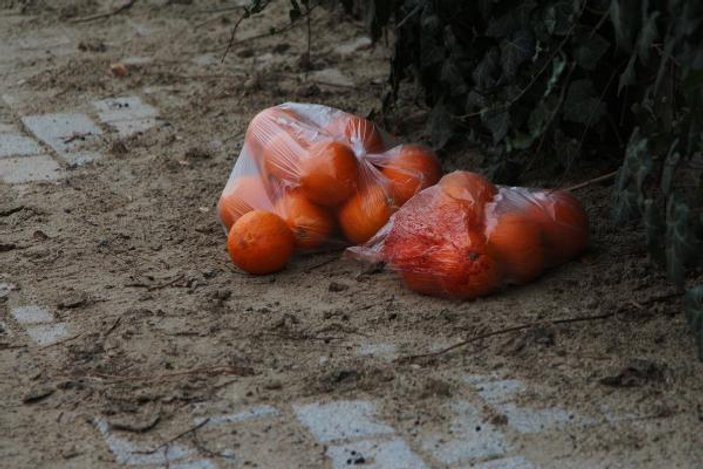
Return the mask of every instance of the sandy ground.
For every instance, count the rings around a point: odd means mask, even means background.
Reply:
[[[119,3],[88,1],[0,1],[0,130],[36,139],[29,116],[75,112],[86,115],[101,131],[65,154],[40,141],[41,152],[57,166],[50,181],[0,185],[0,467],[109,467],[117,465],[188,467],[699,467],[703,458],[703,375],[682,315],[680,298],[646,259],[641,232],[609,222],[610,187],[594,185],[579,191],[593,223],[593,245],[585,256],[547,274],[535,283],[470,303],[422,297],[403,289],[393,274],[342,260],[339,252],[300,257],[281,274],[256,279],[236,271],[228,260],[223,232],[216,220],[215,205],[237,155],[248,120],[261,108],[286,101],[318,102],[366,115],[379,107],[390,52],[381,45],[369,49],[361,39],[364,26],[319,9],[312,16],[311,71],[306,72],[304,23],[281,34],[246,40],[287,24],[287,2],[278,2],[261,16],[243,22],[236,36],[242,40],[220,61],[238,11],[218,11],[232,2],[141,1],[118,15],[76,23],[77,18],[106,11]],[[118,125],[101,115],[94,101],[137,96],[158,117],[134,121],[140,132],[120,134]],[[424,116],[408,93],[387,127],[403,140],[422,140]],[[407,361],[406,356],[430,353],[468,338],[523,324],[535,326],[478,340],[450,352]],[[477,159],[456,151],[445,158],[445,170],[477,166]],[[129,75],[120,79],[109,72],[110,63],[127,62]],[[574,183],[599,173],[595,167],[570,177]],[[93,162],[83,165],[76,152],[89,153]]]

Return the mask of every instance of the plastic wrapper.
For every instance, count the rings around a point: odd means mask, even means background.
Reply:
[[[252,273],[262,274],[281,270],[293,252],[316,250],[329,246],[364,243],[386,224],[392,214],[416,193],[438,181],[441,176],[441,168],[433,151],[421,145],[409,144],[396,145],[386,133],[364,118],[325,106],[309,104],[286,103],[263,110],[250,122],[242,149],[218,202],[218,217],[228,237],[228,249],[235,264]],[[282,235],[279,220],[264,213],[276,215],[287,225],[292,234],[292,249],[288,235]]]
[[[424,190],[409,200],[372,239],[362,246],[348,248],[348,254],[355,258],[375,262],[384,261],[389,268],[399,273],[407,287],[422,294],[454,298],[471,299],[493,293],[506,284],[524,284],[537,278],[547,269],[574,258],[587,247],[589,238],[588,218],[581,204],[568,192],[497,186],[476,173],[458,171],[445,175],[436,185]]]

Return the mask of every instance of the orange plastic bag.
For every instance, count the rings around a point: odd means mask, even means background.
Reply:
[[[522,284],[534,280],[547,268],[555,266],[575,257],[587,247],[589,237],[588,218],[581,204],[568,192],[496,186],[477,173],[458,171],[445,175],[436,185],[424,190],[409,200],[369,242],[362,246],[348,248],[348,253],[353,257],[374,262],[382,261],[399,273],[408,288],[429,295],[469,299],[493,293],[506,283]]]
[[[218,202],[218,217],[228,236],[228,249],[235,264],[250,273],[265,274],[282,269],[295,251],[318,249],[327,245],[359,244],[365,242],[387,223],[392,213],[419,191],[437,182],[441,176],[441,167],[434,153],[423,145],[407,144],[392,146],[388,135],[364,118],[325,106],[309,104],[288,103],[263,110],[250,122],[242,150]],[[285,225],[292,236],[286,235]]]

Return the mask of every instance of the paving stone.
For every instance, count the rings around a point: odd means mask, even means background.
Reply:
[[[15,126],[11,124],[1,123],[0,124],[0,134],[11,133],[18,133],[19,129]]]
[[[410,448],[406,442],[400,439],[388,441],[360,441],[343,445],[328,447],[326,454],[331,460],[333,469],[339,469],[353,467],[359,467],[379,469],[422,469],[428,467]]]
[[[169,465],[170,469],[215,469],[218,467],[211,461],[207,459],[200,459],[202,460],[197,460],[189,462]]]
[[[79,153],[70,153],[62,155],[62,159],[66,161],[69,167],[78,167],[90,164],[100,159],[103,155],[97,152],[81,152]]]
[[[310,75],[310,80],[333,85],[348,87],[354,86],[354,81],[345,75],[337,68],[330,68],[312,72]]]
[[[505,458],[495,459],[481,463],[471,465],[470,467],[474,469],[535,469],[538,467],[522,456],[514,456]]]
[[[4,336],[7,337],[12,337],[15,335],[14,334],[7,324],[6,322],[0,321],[0,337]]]
[[[370,401],[360,400],[353,401],[338,401],[325,404],[317,403],[306,405],[294,405],[294,409],[299,421],[307,427],[318,441],[325,442],[352,438],[394,433],[393,428],[375,420],[376,404]]]
[[[509,379],[507,380],[500,380],[480,383],[476,385],[478,394],[485,400],[493,404],[501,403],[514,400],[520,392],[524,391],[526,388],[522,381]]]
[[[220,61],[212,54],[204,54],[194,57],[192,60],[193,63],[200,66],[208,66],[213,65],[218,63]]]
[[[115,457],[118,464],[125,465],[154,465],[169,466],[171,462],[187,457],[193,453],[193,450],[174,443],[165,446],[162,451],[149,452],[150,449],[159,444],[157,443],[152,445],[146,446],[139,445],[125,438],[119,437],[109,430],[109,424],[104,419],[96,418],[94,422],[98,430],[102,435],[108,447]]]
[[[9,283],[5,282],[0,282],[0,298],[3,298],[9,296],[10,292],[11,292],[17,288],[14,284]]]
[[[52,323],[48,324],[44,324],[32,326],[26,329],[27,334],[38,344],[42,346],[50,345],[68,336],[69,334],[67,325],[64,323]]]
[[[127,66],[141,66],[149,64],[153,62],[153,59],[149,57],[135,57],[129,57],[125,58],[120,62]]]
[[[21,119],[24,125],[38,138],[51,147],[61,155],[80,151],[80,147],[91,141],[95,141],[102,132],[87,115],[74,113],[58,113],[52,114],[26,116]]]
[[[387,361],[391,361],[397,357],[397,348],[394,344],[386,343],[363,343],[358,347],[357,352],[360,355],[369,355],[376,356],[383,359]]]
[[[508,425],[520,433],[536,433],[564,427],[570,425],[588,426],[597,423],[592,419],[584,417],[564,409],[556,408],[537,409],[524,407],[519,407],[512,403],[496,405],[496,409],[508,418]]]
[[[112,98],[92,102],[94,107],[98,110],[98,118],[103,122],[116,129],[120,137],[126,137],[149,129],[156,126],[159,122],[158,118],[159,112],[156,108],[142,102],[140,98],[135,96]]]
[[[55,318],[47,309],[37,305],[28,305],[26,306],[20,306],[11,309],[11,314],[16,322],[23,324],[32,324],[52,322]]]
[[[12,156],[34,155],[38,155],[42,153],[42,150],[39,144],[34,140],[28,137],[20,135],[0,133],[0,158]]]
[[[280,411],[272,406],[264,405],[262,406],[253,407],[244,411],[236,413],[219,415],[208,417],[199,417],[195,419],[195,424],[198,425],[208,419],[207,425],[219,425],[236,423],[259,418],[280,416]]]
[[[504,435],[496,426],[484,421],[480,410],[472,404],[466,401],[454,401],[448,405],[449,412],[453,415],[449,432],[433,433],[423,437],[421,444],[422,449],[444,464],[448,465],[503,456],[509,448]]]
[[[126,97],[112,98],[92,102],[94,107],[98,110],[98,117],[102,122],[109,123],[117,121],[141,119],[158,116],[158,110],[152,106],[143,103],[139,97],[135,96]]]
[[[37,181],[50,181],[58,179],[62,176],[61,168],[58,163],[48,156],[43,155],[37,156],[29,156],[0,159],[0,180],[6,183],[13,184],[27,183]]]
[[[353,40],[342,44],[338,46],[334,49],[335,52],[343,56],[347,56],[352,54],[357,51],[371,47],[372,43],[371,38],[364,36],[357,38]]]
[[[144,119],[115,121],[109,123],[109,125],[117,130],[120,137],[127,137],[140,132],[143,132],[158,125],[159,121],[153,118],[148,118]]]

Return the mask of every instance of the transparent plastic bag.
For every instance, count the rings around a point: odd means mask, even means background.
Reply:
[[[441,168],[436,156],[431,150],[421,145],[409,144],[394,145],[388,135],[366,119],[329,107],[310,104],[286,103],[263,110],[249,123],[243,147],[218,202],[218,217],[228,237],[228,248],[235,264],[252,273],[267,273],[281,269],[294,251],[308,251],[336,245],[360,244],[367,241],[385,224],[393,213],[417,192],[437,182],[441,176]],[[273,213],[282,219],[293,234],[293,247],[281,234],[280,223],[260,212]],[[252,218],[262,218],[263,222],[247,221],[245,233],[236,223],[246,215],[246,221]]]
[[[457,171],[446,175],[435,185],[424,190],[409,200],[372,239],[362,246],[348,248],[347,252],[352,257],[373,262],[384,262],[401,276],[407,287],[421,294],[468,299],[491,294],[505,284],[524,284],[537,278],[544,270],[574,258],[587,247],[589,238],[588,218],[581,204],[568,192],[497,186],[476,173]]]

